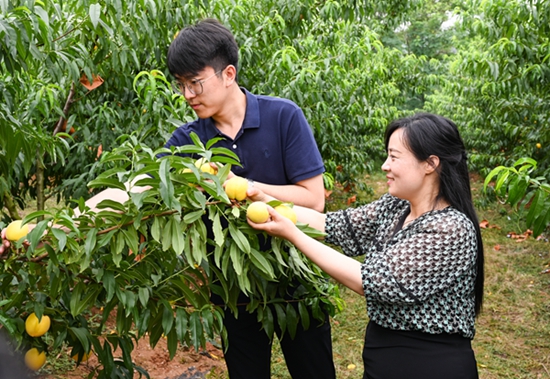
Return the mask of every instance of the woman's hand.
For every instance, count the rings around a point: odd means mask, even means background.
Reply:
[[[6,236],[7,227],[0,231],[0,239],[1,243],[0,246],[0,258],[6,254],[11,248],[13,244],[12,241],[8,240]],[[32,224],[28,223],[30,224],[25,224],[28,226],[28,230],[27,235],[36,225],[37,224]],[[23,243],[23,247],[27,248],[30,244],[26,239]]]
[[[6,230],[5,228],[0,231],[0,242],[1,240],[0,249],[0,257],[6,253],[9,249],[11,245],[10,241],[6,239]]]
[[[276,211],[270,206],[267,206],[270,217],[265,223],[256,223],[247,218],[247,220],[250,226],[258,230],[264,231],[272,236],[279,237],[289,240],[294,236],[296,232],[299,232],[299,230],[291,220],[283,216]]]

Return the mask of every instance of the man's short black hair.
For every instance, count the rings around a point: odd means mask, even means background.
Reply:
[[[216,71],[222,70],[229,65],[233,65],[237,70],[238,66],[238,46],[230,30],[223,25],[218,20],[212,19],[204,19],[196,24],[188,26],[181,30],[171,44],[168,50],[167,59],[168,68],[172,75],[176,75],[180,77],[190,78],[196,76],[208,66],[213,68]]]

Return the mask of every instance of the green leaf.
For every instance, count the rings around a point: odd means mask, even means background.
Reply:
[[[251,249],[251,251],[250,258],[254,265],[268,276],[268,279],[273,279],[275,278],[275,274],[273,268],[271,264],[262,254],[262,253],[255,249]]]
[[[493,177],[498,176],[502,170],[505,170],[508,169],[504,166],[499,166],[491,170],[491,171],[487,176],[484,182],[484,191],[486,191],[489,184],[492,181]]]
[[[196,221],[200,219],[204,214],[204,212],[201,208],[201,210],[199,210],[187,213],[184,217],[183,220],[186,224],[191,224]]]
[[[129,229],[121,229],[121,232],[124,237],[124,239],[125,243],[134,254],[138,254],[139,252],[139,239],[138,234],[136,230],[131,228],[127,228]]]
[[[160,242],[160,234],[161,226],[160,224],[161,222],[159,217],[154,217],[153,223],[151,227],[151,235],[155,241]]]
[[[36,211],[30,213],[23,218],[22,221],[23,224],[27,224],[27,223],[40,217],[51,217],[51,212],[47,211]]]
[[[87,329],[83,327],[77,328],[79,327],[69,327],[69,332],[74,338],[78,340],[85,351],[89,351],[90,347],[90,337],[89,333]]]
[[[142,307],[147,307],[150,295],[150,293],[151,289],[148,287],[140,287],[138,290],[138,297],[140,301],[140,303],[144,306]]]
[[[495,185],[495,191],[497,191],[497,193],[506,182],[509,176],[511,171],[507,170],[502,172],[499,175]]]
[[[514,162],[513,167],[522,166],[525,168],[530,169],[535,169],[537,165],[537,161],[531,158],[527,157],[522,157]]]
[[[174,316],[173,311],[169,303],[165,301],[162,301],[164,308],[163,306],[162,324],[163,330],[165,335],[169,333],[172,329],[174,321]]]
[[[104,187],[111,188],[116,188],[121,190],[126,191],[126,189],[125,185],[118,180],[116,179],[102,178],[98,178],[93,180],[88,183],[88,187],[93,188],[100,188]]]
[[[263,317],[261,318],[262,326],[269,338],[273,337],[274,329],[274,321],[273,314],[270,307],[265,307],[263,308],[262,309]]]
[[[183,308],[178,307],[176,310],[175,327],[177,335],[178,340],[183,343],[186,341],[186,335],[188,332],[188,315]]]
[[[281,334],[284,335],[286,328],[287,324],[286,323],[286,313],[282,305],[278,303],[275,303],[274,306],[277,316],[278,323],[279,327],[281,330]]]
[[[203,328],[205,329],[205,331],[211,340],[214,338],[214,321],[211,307],[204,307],[201,312],[203,324]]]
[[[308,328],[309,330],[310,322],[310,316],[307,308],[304,303],[304,301],[298,301],[298,308],[303,328],[307,330]]]
[[[241,276],[243,271],[243,265],[242,261],[243,257],[239,254],[239,250],[236,244],[235,243],[231,243],[229,250],[229,255],[231,259],[232,263],[235,273],[237,276]]]
[[[172,247],[174,251],[178,256],[182,254],[184,247],[184,243],[185,245],[183,231],[181,228],[180,223],[173,216],[170,221],[171,229],[171,239]]]
[[[104,275],[102,280],[103,286],[107,292],[106,301],[108,303],[111,301],[115,293],[116,285],[116,283],[113,272],[109,271],[106,271]]]
[[[122,212],[126,212],[126,207],[122,204],[119,202],[107,199],[106,199],[97,204],[97,209],[111,209],[116,210]]]
[[[178,340],[177,336],[176,331],[173,327],[170,332],[167,335],[167,345],[169,353],[170,360],[172,360],[174,357],[177,351],[178,347]]]
[[[170,161],[167,159],[163,159],[160,164],[159,173],[160,183],[159,188],[161,197],[168,208],[173,209],[180,211],[181,207],[177,201],[174,196],[174,188],[172,182],[170,178]]]
[[[42,220],[44,221],[39,222],[27,236],[28,241],[29,239],[30,245],[30,249],[29,247],[30,252],[33,252],[36,248],[40,242],[45,231],[48,226],[49,220]]]
[[[298,319],[296,311],[294,307],[289,303],[287,303],[286,308],[287,328],[289,332],[290,337],[294,338],[296,334],[297,327],[298,323]]]
[[[193,262],[199,265],[203,259],[206,259],[206,243],[205,239],[201,236],[200,231],[200,227],[205,225],[202,223],[193,224],[190,231],[192,244],[191,243]]]
[[[169,219],[165,226],[163,230],[162,239],[162,249],[163,251],[167,251],[171,246],[172,240],[172,234],[174,230],[177,230],[177,225],[173,227],[173,223],[175,222],[174,218],[169,218]]]
[[[225,240],[223,230],[221,223],[220,216],[218,212],[216,212],[213,216],[212,230],[214,235],[214,240],[217,247],[219,247],[223,246]],[[217,263],[219,266],[219,259],[217,259]]]
[[[66,245],[67,241],[67,234],[62,230],[56,228],[52,228],[51,230],[53,235],[57,239],[59,251],[63,251]]]
[[[525,176],[521,175],[514,178],[510,183],[508,190],[508,197],[507,201],[509,202],[512,207],[516,207],[517,203],[524,197],[527,189],[529,185],[529,178]]]
[[[71,293],[70,304],[70,311],[72,316],[75,317],[79,315],[80,314],[78,311],[80,302],[80,298],[82,294],[85,290],[85,286],[83,282],[79,282],[73,289]]]
[[[282,255],[281,250],[282,239],[273,238],[271,241],[272,241],[272,250],[275,256],[277,261],[280,265],[284,267],[288,267],[288,265],[284,259]]]
[[[101,8],[100,4],[96,3],[90,5],[89,12],[90,19],[94,28],[97,28],[98,23],[99,23],[101,12]]]
[[[231,236],[241,251],[246,252],[244,253],[249,254],[251,249],[250,245],[247,239],[243,233],[232,223],[229,223],[229,231]]]
[[[130,192],[130,198],[133,203],[136,207],[137,209],[141,209],[143,207],[144,201],[144,200],[150,196],[150,194],[146,191],[137,193],[133,192]]]
[[[97,229],[93,228],[87,232],[86,236],[85,247],[85,251],[89,256],[95,247],[96,243]]]
[[[190,329],[192,345],[196,348],[203,346],[204,342],[203,330],[199,312],[195,311],[190,314],[189,321],[189,329]]]

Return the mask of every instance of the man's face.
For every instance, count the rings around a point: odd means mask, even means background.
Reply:
[[[199,118],[206,118],[211,117],[217,113],[221,106],[221,99],[223,95],[224,81],[223,69],[217,72],[211,67],[207,66],[205,69],[198,73],[198,75],[192,78],[184,78],[176,75],[178,88],[188,103],[195,112]]]

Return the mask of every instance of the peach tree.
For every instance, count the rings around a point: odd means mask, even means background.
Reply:
[[[129,200],[122,204],[111,200],[102,200],[96,213],[86,208],[82,200],[78,205],[79,215],[69,208],[34,212],[25,217],[24,222],[39,222],[27,237],[31,246],[12,251],[2,262],[3,269],[0,275],[2,296],[1,323],[22,343],[49,352],[67,344],[71,355],[95,353],[100,361],[99,377],[110,377],[112,372],[133,373],[131,353],[135,342],[147,335],[152,347],[165,335],[172,358],[179,346],[202,347],[209,338],[224,337],[221,304],[211,304],[210,291],[217,293],[235,313],[238,293],[242,291],[251,298],[246,311],[256,311],[266,333],[272,333],[274,326],[271,304],[277,312],[279,327],[293,335],[299,322],[306,328],[323,318],[321,310],[326,309],[333,315],[339,305],[338,289],[289,242],[272,238],[269,251],[262,251],[259,244],[267,237],[251,228],[246,221],[247,201],[230,201],[221,185],[231,169],[238,161],[231,151],[212,147],[214,139],[205,146],[195,137],[195,144],[170,150],[163,148],[153,150],[132,135],[119,137],[120,147],[104,155],[101,163],[108,166],[89,186],[116,189],[128,192]],[[50,316],[51,324],[47,339],[31,337],[24,332],[25,317],[31,313]],[[200,171],[190,153],[223,165],[216,174]],[[300,282],[295,299],[288,300],[285,296],[290,283]],[[136,192],[124,183],[150,187],[146,191]],[[314,236],[319,232],[300,224],[303,230]],[[112,317],[115,330],[109,331],[105,324]],[[121,353],[120,358],[112,352],[118,347]],[[306,306],[312,307],[312,314],[307,313]]]

